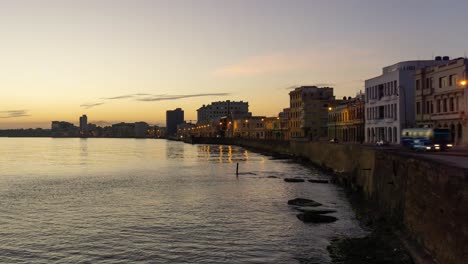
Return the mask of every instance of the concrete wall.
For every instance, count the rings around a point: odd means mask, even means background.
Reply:
[[[414,241],[426,248],[439,263],[450,264],[463,264],[468,257],[468,170],[436,162],[406,153],[386,151],[355,144],[332,144],[325,142],[302,142],[298,141],[284,142],[271,142],[236,139],[218,139],[218,143],[206,139],[204,143],[227,144],[235,144],[260,150],[294,155],[306,158],[315,164],[338,172],[340,179],[354,190],[360,192],[376,207],[374,213],[380,217],[384,217],[402,228]]]
[[[330,168],[342,173],[344,179],[353,189],[362,191],[366,198],[376,204],[378,210],[375,214],[383,215],[394,223],[401,225],[409,232],[410,237],[430,251],[432,256],[436,258],[439,262],[448,264],[463,263],[468,259],[468,173],[465,169],[459,168],[412,156],[408,154],[382,151],[357,145],[343,145],[311,142],[305,143],[291,142],[291,152],[309,158],[313,163]]]

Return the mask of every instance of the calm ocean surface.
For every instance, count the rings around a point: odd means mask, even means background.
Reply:
[[[326,247],[332,237],[361,235],[365,233],[359,226],[343,192],[333,184],[285,183],[283,177],[325,178],[329,177],[314,170],[286,160],[277,160],[236,147],[209,145],[192,145],[171,141],[147,139],[63,139],[41,138],[0,138],[0,263],[330,263]],[[304,224],[296,218],[297,211],[287,205],[287,200],[298,197],[311,198],[337,210],[338,221],[331,224]],[[241,173],[252,173],[235,176],[235,168],[238,161]],[[280,178],[267,178],[274,175]]]

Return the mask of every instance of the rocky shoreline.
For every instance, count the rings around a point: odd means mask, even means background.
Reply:
[[[362,198],[362,194],[352,192],[349,186],[339,180],[340,175],[328,168],[318,166],[305,159],[276,153],[269,153],[261,150],[261,154],[270,156],[274,159],[289,159],[293,161],[313,168],[332,176],[331,182],[343,186],[347,191],[347,196],[358,219],[365,228],[371,231],[369,235],[362,237],[340,237],[332,239],[327,249],[332,260],[332,263],[343,264],[370,264],[374,263],[385,264],[411,264],[415,263],[405,245],[397,234],[401,227],[395,225],[387,221],[380,213],[376,211],[375,206]],[[288,205],[294,206],[299,212],[297,218],[306,223],[330,223],[338,220],[337,217],[326,215],[335,211],[327,208],[319,208],[323,205],[313,200],[301,198],[297,198],[288,201]],[[301,183],[306,181],[306,180],[297,178],[285,178],[284,181],[291,183]],[[310,183],[323,184],[328,183],[328,180],[319,179],[315,180],[307,180]]]

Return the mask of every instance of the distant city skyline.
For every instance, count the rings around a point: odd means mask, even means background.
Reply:
[[[291,87],[305,85],[332,86],[337,97],[354,96],[360,90],[364,91],[364,80],[380,74],[382,67],[406,60],[431,59],[436,56],[464,57],[468,51],[465,23],[468,2],[463,0],[437,1],[433,0],[393,1],[352,0],[348,1],[292,1],[270,0],[206,1],[94,0],[70,1],[48,0],[0,1],[1,74],[0,129],[10,128],[49,127],[52,120],[61,120],[78,123],[77,117],[86,114],[91,122],[101,125],[105,123],[146,121],[151,124],[165,125],[166,110],[184,108],[186,120],[196,119],[198,108],[213,101],[233,100],[249,102],[251,112],[263,116],[274,116],[290,104],[288,94]]]

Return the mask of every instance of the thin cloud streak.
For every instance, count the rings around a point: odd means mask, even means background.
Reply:
[[[113,101],[118,100],[133,99],[134,101],[145,102],[165,101],[170,100],[175,100],[189,98],[197,97],[216,96],[227,96],[231,93],[203,93],[199,94],[177,95],[168,95],[166,94],[158,95],[142,93],[137,93],[139,94],[134,94],[111,97],[100,98],[102,100]],[[96,103],[88,103],[80,105],[82,108],[89,109],[98,106],[106,104],[108,102],[100,102]]]
[[[205,94],[201,94],[183,95],[163,96],[150,97],[137,99],[135,100],[139,101],[146,101],[144,102],[152,101],[156,101],[175,100],[180,99],[197,97],[214,96],[226,96],[231,94],[229,93],[207,93]]]
[[[106,104],[103,102],[99,103],[93,103],[83,104],[79,106],[82,107],[86,109],[87,109],[101,105]]]
[[[6,110],[4,111],[0,111],[0,118],[4,119],[13,118],[24,117],[31,116],[28,112],[28,110]]]

